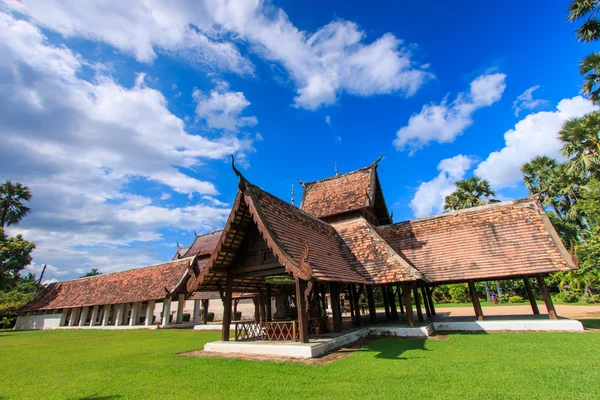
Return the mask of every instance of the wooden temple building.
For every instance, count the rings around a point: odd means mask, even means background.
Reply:
[[[378,160],[367,167],[314,182],[301,183],[304,189],[300,207],[281,200],[251,183],[231,164],[239,179],[237,195],[224,229],[209,235],[199,236],[189,248],[180,248],[171,262],[147,268],[52,284],[22,310],[24,314],[46,310],[60,311],[69,319],[65,309],[90,309],[94,317],[79,320],[83,325],[102,321],[101,311],[125,304],[141,309],[128,313],[134,324],[139,323],[137,317],[157,301],[168,302],[175,298],[201,301],[218,296],[223,302],[222,340],[229,341],[232,329],[236,340],[261,339],[308,342],[310,336],[342,331],[342,303],[346,298],[354,325],[377,322],[376,297],[383,301],[386,319],[404,319],[409,326],[436,315],[431,290],[437,285],[448,283],[468,283],[477,319],[485,319],[474,287],[477,281],[524,279],[534,315],[539,313],[530,279],[535,278],[551,319],[557,318],[544,278],[551,272],[575,270],[576,265],[559,238],[539,201],[534,197],[498,203],[393,224],[377,174]],[[233,308],[240,297],[252,297],[255,307],[254,321],[239,321],[231,326]],[[114,317],[109,312],[109,317],[118,320],[125,315],[124,311]],[[361,318],[361,310],[369,310],[365,319]],[[112,275],[118,282],[109,284]],[[195,306],[194,321],[198,320]]]

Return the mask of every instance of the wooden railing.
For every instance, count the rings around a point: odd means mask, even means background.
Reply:
[[[257,340],[280,341],[286,340],[297,341],[298,339],[297,321],[281,321],[279,322],[262,322],[258,323],[254,322],[241,322],[235,323],[235,341],[248,340]]]

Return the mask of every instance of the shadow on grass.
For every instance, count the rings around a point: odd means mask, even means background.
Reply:
[[[600,329],[600,319],[579,319],[580,323],[581,322],[585,329]]]
[[[105,400],[118,399],[123,397],[120,395],[90,395],[92,396],[87,396],[78,398],[78,400]]]
[[[376,352],[375,358],[398,360],[407,360],[407,357],[402,357],[402,354],[407,351],[414,350],[430,351],[425,346],[426,339],[414,339],[392,338],[382,338],[381,340],[377,340],[366,347],[361,351]],[[409,358],[420,358],[412,356]]]

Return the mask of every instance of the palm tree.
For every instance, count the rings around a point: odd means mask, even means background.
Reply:
[[[91,269],[91,270],[81,277],[87,277],[96,276],[102,274],[98,269],[94,268]]]
[[[563,143],[562,153],[565,157],[570,159],[569,164],[569,171],[576,174],[593,175],[597,176],[600,171],[600,112],[595,111],[581,117],[573,118],[566,122],[559,133],[559,137]]]
[[[600,39],[600,22],[597,15],[600,11],[600,1],[596,0],[573,0],[569,6],[569,13],[567,20],[571,22],[586,18],[588,19],[576,30],[576,36],[579,41],[587,43]],[[594,52],[585,57],[580,63],[580,74],[585,76],[583,85],[581,86],[582,92],[589,95],[592,102],[596,103],[600,103],[600,88],[597,87],[600,83],[600,53]]]
[[[22,218],[29,213],[30,209],[23,204],[31,199],[31,192],[29,188],[19,183],[12,183],[11,181],[7,181],[0,186],[0,209],[1,213],[0,220],[0,228],[4,228],[7,226],[18,225]]]
[[[451,210],[455,210],[479,206],[487,204],[494,201],[495,192],[490,187],[489,182],[478,177],[475,176],[456,183],[456,191],[446,197],[444,208],[446,211]]]

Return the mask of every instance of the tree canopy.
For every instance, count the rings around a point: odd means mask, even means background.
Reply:
[[[31,193],[29,188],[19,183],[12,183],[11,181],[7,181],[0,185],[0,228],[4,228],[13,225],[18,225],[24,216],[28,214],[30,210],[25,204],[25,202],[31,200]]]
[[[487,204],[494,201],[495,193],[491,188],[489,182],[478,177],[476,176],[455,183],[457,189],[445,198],[444,210],[450,211],[473,207]]]

